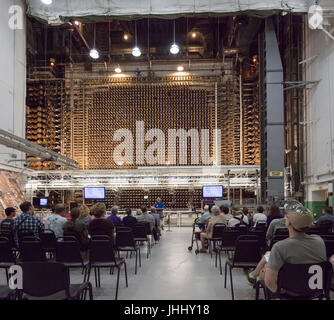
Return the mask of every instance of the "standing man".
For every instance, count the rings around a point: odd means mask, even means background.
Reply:
[[[160,222],[161,228],[163,231],[163,215],[164,203],[160,200],[162,199],[158,197],[156,203],[155,202],[154,206],[156,209],[156,213],[160,215]]]

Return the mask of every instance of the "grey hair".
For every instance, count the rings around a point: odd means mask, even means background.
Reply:
[[[214,216],[218,216],[220,214],[220,210],[218,206],[217,207],[216,205],[212,207],[211,210],[211,211]]]
[[[113,206],[111,210],[111,214],[116,215],[117,215],[119,209],[118,206]]]

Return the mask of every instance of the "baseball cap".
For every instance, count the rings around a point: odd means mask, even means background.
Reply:
[[[233,206],[232,206],[231,210],[236,212],[240,212],[241,211],[239,206],[235,205]]]
[[[294,229],[301,232],[305,231],[311,227],[313,222],[313,216],[311,212],[304,212],[288,211],[286,214],[292,225]]]

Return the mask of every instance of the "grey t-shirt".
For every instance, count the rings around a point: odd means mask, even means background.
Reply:
[[[268,266],[271,270],[279,271],[282,266],[286,263],[295,264],[300,264],[317,263],[322,262],[327,260],[326,252],[326,248],[323,240],[320,236],[316,235],[309,235],[302,233],[278,242],[274,245],[271,251],[269,259]]]
[[[283,218],[279,219],[273,219],[269,226],[267,231],[267,235],[271,235],[269,236],[273,237],[277,229],[284,228],[286,228],[285,223],[285,219]]]

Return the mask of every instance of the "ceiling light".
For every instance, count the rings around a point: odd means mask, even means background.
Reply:
[[[94,59],[98,59],[99,57],[99,52],[95,49],[91,49],[90,52],[90,57]]]
[[[192,38],[196,38],[196,33],[194,31],[192,34]]]
[[[127,34],[123,34],[125,35],[123,36],[124,40],[128,40],[128,35]]]
[[[80,22],[77,20],[75,20],[74,23],[77,27],[78,26],[80,25]]]
[[[177,71],[180,72],[182,72],[184,69],[184,67],[180,65],[177,67]]]
[[[120,67],[121,66],[116,66],[114,70],[116,73],[121,73],[122,71]]]
[[[133,48],[132,51],[132,55],[136,57],[137,57],[141,56],[141,52],[139,48],[137,46]]]
[[[175,44],[172,44],[170,48],[170,52],[173,54],[178,54],[179,52],[179,47],[178,45],[174,43]]]
[[[41,0],[41,1],[43,4],[48,5],[52,4],[52,0]]]

